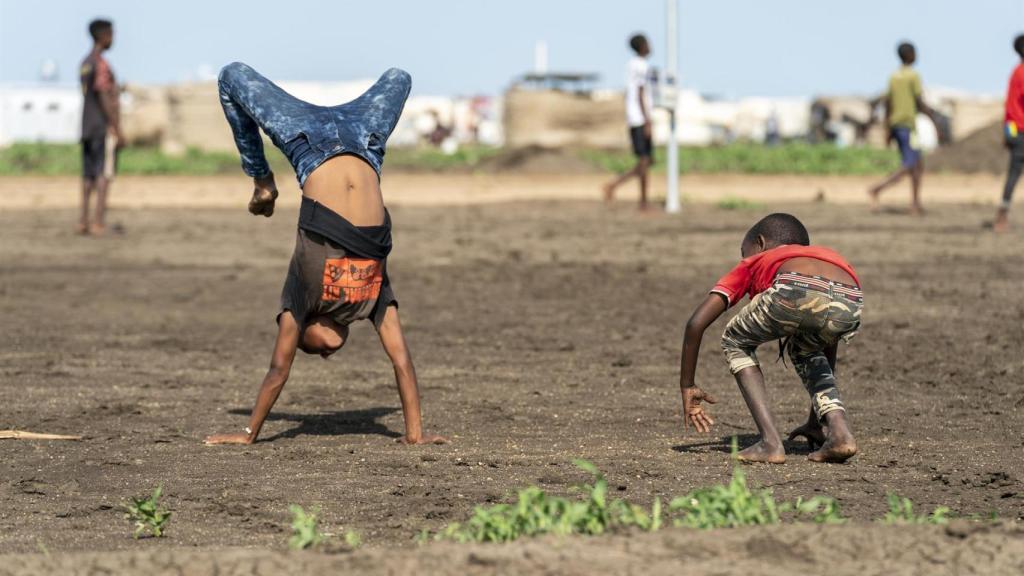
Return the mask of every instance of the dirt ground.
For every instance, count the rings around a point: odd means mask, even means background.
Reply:
[[[861,275],[868,300],[861,334],[840,353],[840,384],[863,453],[844,465],[813,465],[795,443],[785,466],[749,466],[747,478],[784,499],[821,494],[835,496],[855,523],[836,533],[861,573],[879,573],[902,547],[940,569],[973,557],[972,566],[1021,561],[1022,533],[1013,527],[960,538],[936,529],[890,530],[869,522],[883,515],[890,490],[909,497],[923,510],[944,504],[960,514],[1024,518],[1024,357],[1019,350],[1024,337],[1024,233],[995,236],[981,228],[992,207],[968,199],[997,194],[981,187],[932,204],[928,217],[919,220],[895,211],[873,216],[857,203],[773,201],[749,210],[724,210],[709,202],[687,202],[681,215],[638,216],[625,201],[611,210],[585,200],[496,201],[472,202],[473,178],[449,184],[460,193],[431,202],[415,192],[444,188],[441,177],[406,177],[385,182],[394,186],[395,249],[389,266],[421,381],[427,429],[451,437],[450,445],[407,448],[393,443],[403,428],[391,370],[369,324],[354,328],[347,348],[330,360],[302,356],[258,443],[248,447],[204,447],[205,434],[242,429],[271,352],[277,302],[294,239],[295,203],[290,199],[270,221],[246,214],[244,179],[137,179],[123,182],[112,219],[126,226],[124,236],[79,239],[73,233],[73,180],[0,179],[0,196],[11,201],[0,218],[0,427],[85,435],[81,442],[0,441],[0,554],[33,554],[0,557],[0,571],[35,572],[108,560],[126,571],[132,558],[153,562],[184,549],[232,548],[218,558],[358,568],[386,556],[396,563],[445,558],[480,573],[521,572],[547,558],[538,572],[568,573],[604,557],[610,572],[653,570],[684,554],[688,537],[714,551],[735,544],[746,563],[775,558],[823,560],[817,528],[796,526],[697,537],[683,531],[564,544],[527,543],[504,547],[415,549],[414,535],[465,518],[476,504],[501,501],[510,491],[533,483],[559,494],[586,478],[569,461],[587,457],[606,473],[617,495],[642,504],[729,479],[729,437],[752,442],[753,426],[716,343],[725,321],[712,326],[703,349],[697,381],[720,397],[712,436],[684,433],[679,415],[678,360],[682,323],[717,278],[735,264],[743,232],[766,211],[790,210],[806,222],[814,240],[847,254]],[[327,531],[359,530],[367,547],[356,554],[327,557],[284,555],[292,503],[320,507]],[[118,506],[160,484],[174,513],[166,539],[134,541]],[[791,369],[773,361],[773,345],[761,352],[777,418],[786,430],[806,417],[807,397]],[[721,188],[785,189],[775,179],[723,180]],[[828,179],[833,189],[861,190],[861,180]],[[936,190],[973,181],[933,179]],[[719,562],[705,573],[742,573]],[[193,210],[167,194],[197,199]],[[565,198],[584,197],[582,189],[565,187]],[[979,556],[950,556],[964,545]],[[555,191],[563,181],[535,185]]]

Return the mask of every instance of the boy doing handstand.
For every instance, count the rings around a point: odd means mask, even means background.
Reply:
[[[423,434],[415,369],[401,329],[396,301],[387,275],[387,258],[391,249],[391,219],[383,203],[380,187],[380,173],[387,140],[399,119],[412,84],[407,72],[391,68],[365,93],[351,102],[333,107],[315,106],[293,97],[246,65],[235,62],[222,69],[219,78],[220,100],[241,156],[243,171],[254,180],[255,189],[248,210],[255,215],[272,216],[278,194],[272,173],[264,155],[260,128],[284,152],[295,170],[303,196],[300,209],[295,250],[287,274],[277,318],[278,333],[270,368],[262,383],[248,426],[243,433],[212,435],[205,440],[209,444],[249,444],[255,441],[265,420],[287,380],[297,349],[326,358],[344,346],[351,322],[370,318],[394,367],[406,428],[401,441],[410,444],[444,443],[444,437]]]
[[[796,217],[778,212],[762,219],[747,232],[741,244],[742,261],[729,273],[720,279],[686,324],[682,354],[680,383],[684,407],[684,424],[706,433],[714,422],[701,405],[702,400],[714,405],[714,398],[695,385],[695,371],[703,332],[727,309],[748,293],[752,301],[728,322],[722,340],[724,353],[760,434],[760,441],[738,453],[741,461],[785,463],[785,450],[768,405],[763,376],[755,351],[763,343],[779,339],[788,354],[812,401],[808,422],[791,432],[790,437],[804,436],[815,450],[807,458],[817,462],[843,462],[858,452],[836,384],[835,373],[838,341],[851,339],[859,327],[863,298],[855,272],[843,257],[828,248],[811,246],[807,230]]]

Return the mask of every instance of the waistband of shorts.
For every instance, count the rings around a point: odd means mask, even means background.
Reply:
[[[320,234],[340,245],[357,256],[384,261],[392,249],[390,213],[385,209],[385,221],[382,226],[358,227],[352,224],[345,218],[316,201],[304,196],[301,203],[298,226],[302,229]]]
[[[838,282],[819,276],[806,275],[794,272],[781,272],[776,275],[773,284],[781,284],[797,286],[806,289],[826,293],[832,293],[853,300],[858,301],[863,300],[863,292],[859,287]]]

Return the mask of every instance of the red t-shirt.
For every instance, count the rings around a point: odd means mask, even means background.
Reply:
[[[802,257],[809,257],[833,264],[847,272],[860,287],[859,279],[850,264],[840,255],[831,249],[819,246],[783,245],[754,255],[743,260],[730,272],[717,281],[711,292],[720,294],[726,297],[729,307],[735,305],[745,294],[752,297],[768,289],[773,284],[776,273],[783,263],[790,259]]]
[[[1015,122],[1019,130],[1024,128],[1024,62],[1015,68],[1010,78],[1005,105],[1005,122]]]

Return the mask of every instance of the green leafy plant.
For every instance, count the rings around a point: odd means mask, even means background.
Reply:
[[[838,524],[846,522],[846,518],[842,516],[839,503],[834,498],[823,496],[816,496],[806,500],[801,497],[791,504],[787,503],[782,506],[783,511],[793,511],[798,519],[804,519],[809,518],[812,522],[822,524]]]
[[[300,506],[292,504],[289,508],[293,516],[292,523],[292,535],[289,541],[289,547],[294,550],[299,550],[311,548],[320,545],[327,537],[319,530],[319,524],[318,509],[313,509],[307,512]]]
[[[358,548],[362,546],[362,539],[361,535],[358,531],[352,530],[347,530],[344,536],[344,539],[347,545],[353,549]]]
[[[915,515],[914,506],[909,498],[901,497],[891,492],[886,495],[889,509],[880,521],[886,524],[945,524],[949,522],[950,508],[943,506],[938,506],[929,514]]]
[[[780,507],[776,502],[770,490],[753,491],[748,487],[744,471],[734,458],[738,451],[736,438],[734,436],[732,449],[734,460],[732,479],[728,484],[697,489],[684,496],[672,499],[669,504],[669,513],[681,514],[673,519],[673,525],[702,529],[725,528],[753,525],[774,524],[780,521]]]
[[[658,529],[662,524],[660,500],[656,499],[650,511],[619,499],[608,499],[608,482],[592,463],[577,459],[573,464],[592,475],[592,481],[575,487],[584,495],[581,500],[550,495],[535,486],[519,490],[515,503],[476,507],[470,519],[464,523],[453,523],[432,537],[439,540],[453,540],[459,542],[504,542],[527,536],[546,534],[601,534],[616,528],[632,527],[652,531]],[[417,539],[423,542],[432,536],[425,530]]]
[[[133,497],[130,503],[125,505],[125,517],[136,526],[132,537],[137,539],[148,531],[154,537],[160,537],[164,535],[165,527],[172,514],[159,504],[159,500],[162,494],[162,486],[158,486],[149,497]]]
[[[650,509],[619,499],[608,499],[608,482],[594,464],[584,460],[575,460],[573,464],[591,475],[591,482],[573,487],[582,493],[582,498],[574,499],[549,495],[535,485],[518,491],[515,502],[475,508],[472,516],[465,523],[452,523],[436,534],[424,529],[415,539],[421,543],[431,539],[464,542],[506,542],[522,537],[550,534],[572,534],[595,535],[622,528],[632,528],[654,532],[670,521],[673,525],[702,529],[722,528],[780,523],[783,518],[827,524],[844,523],[838,501],[825,496],[817,496],[807,499],[799,498],[794,502],[777,503],[770,490],[750,490],[744,471],[736,456],[739,451],[734,437],[732,449],[734,460],[732,479],[728,484],[697,489],[683,496],[672,499],[664,511],[660,498],[655,499]]]

